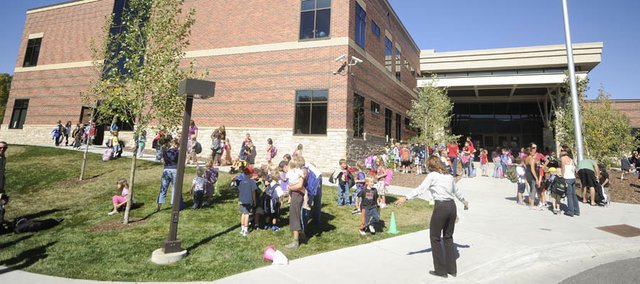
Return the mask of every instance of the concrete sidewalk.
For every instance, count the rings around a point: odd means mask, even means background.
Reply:
[[[477,177],[472,179],[462,179],[458,184],[470,203],[470,209],[465,211],[459,206],[459,219],[454,236],[458,252],[458,277],[445,279],[432,276],[426,273],[433,268],[427,230],[371,243],[298,259],[285,266],[268,266],[218,280],[212,283],[259,283],[269,279],[276,283],[479,283],[556,283],[599,265],[640,256],[640,237],[624,238],[595,228],[601,226],[624,224],[640,227],[640,206],[614,203],[606,208],[581,205],[581,217],[554,216],[550,211],[529,210],[526,206],[517,205],[514,199],[516,186],[508,181],[484,177]],[[99,283],[94,281],[72,280],[39,275],[18,271],[0,274],[0,283]],[[607,283],[628,283],[633,277],[622,273],[617,275],[618,279],[607,278]],[[389,190],[396,194],[405,194],[412,189],[393,187]],[[397,222],[402,223],[403,215],[396,215]],[[626,273],[638,273],[635,269]]]

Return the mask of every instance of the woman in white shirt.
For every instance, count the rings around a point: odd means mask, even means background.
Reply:
[[[575,166],[571,150],[567,146],[563,146],[560,153],[561,157],[561,171],[562,175],[566,182],[567,186],[566,196],[567,198],[567,210],[565,214],[572,217],[580,215],[579,202],[576,193],[575,183],[576,185]]]
[[[464,204],[464,210],[468,209],[468,203],[457,188],[454,177],[449,172],[443,165],[438,157],[433,156],[428,159],[428,167],[429,173],[422,183],[411,193],[405,197],[400,197],[395,205],[400,205],[413,198],[424,193],[428,189],[435,200],[435,206],[430,223],[430,240],[434,265],[434,271],[429,271],[430,274],[441,277],[447,278],[449,274],[455,277],[457,273],[456,258],[453,243],[453,235],[457,213],[454,199],[457,199]],[[444,253],[442,250],[440,243],[442,238],[444,241]]]

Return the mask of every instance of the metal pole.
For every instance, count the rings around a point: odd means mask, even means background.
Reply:
[[[193,96],[187,95],[186,98],[184,115],[181,133],[179,155],[175,185],[175,189],[173,193],[174,197],[169,234],[168,238],[164,243],[164,254],[179,252],[183,250],[181,247],[181,241],[177,239],[177,234],[180,210],[182,199],[182,192],[186,159],[186,155],[188,138],[189,127],[191,116],[193,100]]]
[[[572,103],[574,120],[575,134],[576,145],[578,154],[578,161],[584,160],[583,151],[583,145],[582,128],[579,104],[579,98],[578,98],[574,63],[573,56],[573,52],[570,31],[568,11],[567,4],[567,0],[562,0],[563,8],[564,25],[566,42],[567,56],[571,91]]]

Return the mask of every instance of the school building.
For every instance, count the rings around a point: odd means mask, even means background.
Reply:
[[[470,135],[483,146],[521,144],[533,141],[546,145],[553,144],[553,131],[545,124],[552,107],[550,98],[555,95],[564,78],[565,60],[563,45],[456,52],[420,50],[387,0],[332,0],[227,1],[187,0],[184,9],[196,9],[196,18],[186,55],[186,60],[195,60],[198,70],[210,72],[207,79],[217,82],[215,98],[194,101],[193,118],[200,129],[200,141],[207,147],[210,142],[209,135],[217,126],[225,125],[233,152],[237,151],[245,133],[250,133],[258,150],[258,162],[263,161],[267,138],[272,138],[281,155],[292,152],[297,144],[304,144],[304,156],[323,169],[334,168],[340,158],[358,159],[390,140],[406,140],[414,134],[406,114],[419,89],[432,74],[439,74],[438,85],[449,87],[449,94],[455,103],[452,127],[454,133]],[[28,10],[4,122],[0,127],[0,137],[11,143],[44,144],[51,142],[50,132],[57,121],[88,122],[93,106],[82,103],[81,96],[100,75],[91,60],[91,41],[104,39],[104,21],[110,14],[120,15],[128,0],[78,0]],[[602,43],[575,44],[576,67],[582,77],[601,61]],[[131,140],[131,133],[125,131],[125,137]],[[638,101],[629,105],[637,110]]]

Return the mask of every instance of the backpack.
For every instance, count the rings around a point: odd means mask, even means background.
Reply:
[[[103,154],[102,159],[103,161],[107,161],[111,160],[113,155],[113,151],[112,147],[108,147]]]
[[[554,180],[549,187],[551,192],[558,195],[562,198],[566,196],[566,192],[567,188],[566,180],[562,177],[558,176],[556,176]]]
[[[367,158],[365,162],[365,167],[368,169],[372,169],[374,166],[375,161],[374,160],[374,156],[372,155],[368,157]]]
[[[309,196],[312,197],[317,195],[317,192],[320,185],[321,176],[317,176],[314,172],[309,170],[307,178],[305,182],[305,187]]]
[[[386,170],[386,175],[384,179],[385,186],[386,185],[390,185],[393,179],[393,177],[394,171],[392,169],[388,168]]]
[[[402,157],[403,161],[409,161],[410,155],[410,151],[407,149],[403,149],[402,152]]]
[[[194,150],[196,154],[200,154],[202,152],[202,148],[201,144],[197,141],[195,141],[195,144],[193,146],[193,150]]]
[[[213,140],[212,138],[212,143],[211,150],[215,153],[219,152],[218,151],[221,147],[221,142],[219,138],[214,138]]]
[[[270,152],[270,154],[271,158],[275,158],[277,154],[278,151],[276,147],[274,146],[272,146]]]

